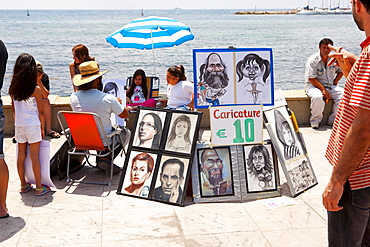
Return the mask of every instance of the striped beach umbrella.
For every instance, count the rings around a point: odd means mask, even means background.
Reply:
[[[150,17],[140,18],[129,23],[120,29],[114,32],[106,38],[107,42],[111,43],[114,47],[123,48],[150,49],[177,46],[187,41],[194,39],[194,36],[191,32],[190,27],[187,26],[180,22],[170,18],[151,16]]]
[[[194,35],[191,32],[191,28],[180,22],[170,18],[151,16],[150,17],[140,18],[133,21],[124,26],[120,29],[114,32],[106,38],[106,41],[113,45],[114,47],[123,48],[132,48],[144,50],[145,49],[153,49],[154,70],[156,75],[155,62],[154,49],[159,48],[170,47],[177,46],[187,41],[194,39]]]

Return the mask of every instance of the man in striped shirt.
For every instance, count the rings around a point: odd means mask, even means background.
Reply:
[[[330,47],[336,53],[332,55],[347,79],[344,90],[344,95],[339,107],[326,153],[326,157],[333,166],[330,180],[323,193],[323,203],[328,212],[328,234],[329,246],[339,247],[344,246],[370,246],[370,0],[351,0],[353,17],[359,29],[365,32],[367,38],[361,43],[362,52],[358,57],[339,47]]]

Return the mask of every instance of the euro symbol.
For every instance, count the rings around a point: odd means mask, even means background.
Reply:
[[[216,136],[220,138],[227,138],[227,136],[225,134],[226,129],[221,129],[216,132]]]

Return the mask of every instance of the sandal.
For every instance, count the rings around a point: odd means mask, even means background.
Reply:
[[[48,136],[54,138],[60,138],[60,134],[54,131],[50,132],[49,134],[45,134]]]
[[[49,192],[51,191],[50,187],[49,187],[45,185],[43,185],[43,188],[37,189],[36,187],[36,196],[40,196],[44,195]],[[43,191],[42,192],[38,194],[37,192],[39,191]]]
[[[27,183],[27,186],[21,186],[21,190],[18,192],[22,194],[29,192],[28,191],[32,189],[32,185],[29,183]]]

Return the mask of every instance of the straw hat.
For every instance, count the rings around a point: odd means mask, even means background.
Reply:
[[[76,86],[80,86],[84,84],[88,83],[100,77],[108,71],[108,70],[101,72],[99,71],[99,67],[97,63],[98,62],[92,61],[86,61],[88,62],[84,62],[79,65],[79,69],[81,74],[78,74],[73,77],[73,84]]]

